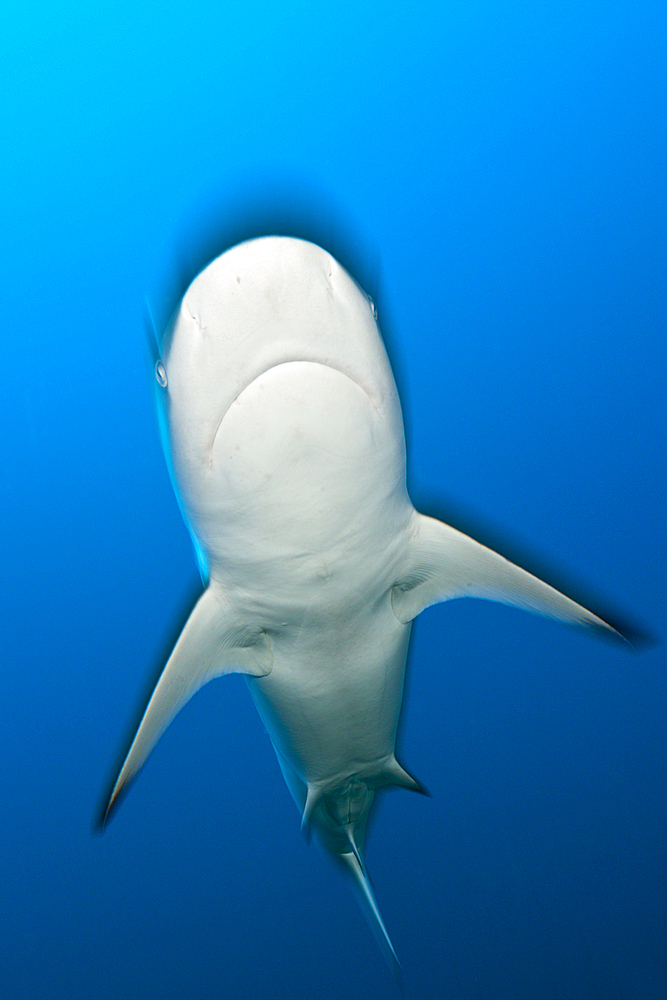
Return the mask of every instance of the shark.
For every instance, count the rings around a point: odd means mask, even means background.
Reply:
[[[102,813],[104,825],[174,716],[205,683],[229,673],[243,673],[306,833],[312,832],[346,874],[389,965],[398,976],[401,969],[372,888],[364,858],[367,823],[379,792],[393,786],[424,793],[424,787],[396,758],[397,737],[412,621],[433,603],[468,597],[497,601],[566,623],[618,637],[617,629],[553,587],[462,532],[413,508],[406,486],[406,448],[400,402],[372,300],[328,251],[303,239],[267,235],[238,244],[209,263],[190,284],[163,334],[154,370],[158,421],[173,486],[194,547],[204,587],[159,677]]]

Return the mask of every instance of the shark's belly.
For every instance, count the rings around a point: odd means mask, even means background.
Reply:
[[[207,467],[185,476],[181,491],[187,515],[214,577],[230,579],[235,587],[257,587],[307,585],[309,577],[333,573],[336,564],[361,543],[370,550],[382,545],[382,534],[389,538],[406,520],[410,507],[405,488],[405,458],[400,412],[381,413],[369,395],[353,379],[326,365],[309,362],[290,362],[271,368],[243,390],[224,415],[213,439]]]
[[[360,615],[346,631],[342,624],[336,636],[329,630],[313,630],[298,637],[295,642],[274,640],[274,668],[268,677],[248,679],[251,693],[278,755],[306,783],[334,787],[353,775],[371,779],[381,771],[394,752],[396,732],[401,706],[410,627],[398,622],[389,607],[366,617]]]
[[[403,438],[392,421],[356,382],[332,367],[305,361],[277,365],[252,382],[230,407],[216,432],[197,530],[214,579],[227,589],[231,599],[241,594],[243,606],[272,638],[274,663],[270,676],[249,685],[277,751],[305,781],[327,781],[342,772],[373,770],[379,760],[392,754],[401,700],[409,630],[392,613],[390,595],[399,543],[412,509],[406,494]]]

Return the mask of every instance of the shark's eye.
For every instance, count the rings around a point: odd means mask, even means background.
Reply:
[[[166,370],[161,360],[158,360],[155,366],[155,376],[157,381],[161,387],[165,388],[168,382]]]

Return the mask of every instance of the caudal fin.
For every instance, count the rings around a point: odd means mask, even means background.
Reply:
[[[352,875],[353,890],[363,913],[375,937],[385,959],[402,993],[402,972],[401,967],[376,901],[373,890],[364,865],[360,863],[356,853],[346,853],[338,856]]]

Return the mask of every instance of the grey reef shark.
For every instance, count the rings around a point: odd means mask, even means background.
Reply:
[[[290,237],[268,236],[240,243],[218,256],[191,282],[161,340],[154,381],[162,439],[174,488],[193,543],[205,587],[164,667],[103,810],[102,826],[172,719],[198,689],[212,679],[233,672],[243,673],[303,822],[347,874],[389,965],[398,977],[398,962],[363,862],[366,826],[377,793],[391,785],[423,793],[423,786],[396,759],[395,748],[412,620],[430,604],[468,596],[501,602],[561,621],[621,637],[611,625],[541,580],[451,526],[415,511],[407,492],[404,431],[400,403],[372,301],[333,256],[313,243]]]

